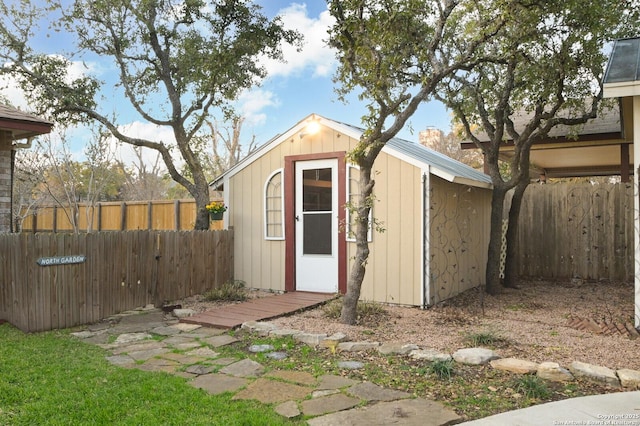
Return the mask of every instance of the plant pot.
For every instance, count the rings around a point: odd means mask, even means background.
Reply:
[[[210,212],[210,216],[211,220],[222,220],[224,212]]]

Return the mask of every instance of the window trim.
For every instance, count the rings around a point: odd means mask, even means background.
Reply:
[[[267,240],[280,241],[285,240],[285,221],[284,206],[285,208],[284,199],[284,168],[279,168],[272,172],[265,181],[263,192],[263,217],[264,239]],[[277,174],[280,174],[280,214],[281,236],[268,236],[268,230],[269,224],[268,213],[269,213],[267,200],[269,187],[272,180]]]

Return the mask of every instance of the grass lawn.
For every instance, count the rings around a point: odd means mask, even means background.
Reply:
[[[141,371],[113,366],[105,360],[106,352],[99,347],[81,343],[63,331],[32,334],[25,334],[7,324],[2,324],[0,330],[0,425],[9,425],[288,425],[301,424],[283,419],[266,405],[249,401],[232,401],[230,394],[214,396],[188,385],[185,379],[167,374]]]

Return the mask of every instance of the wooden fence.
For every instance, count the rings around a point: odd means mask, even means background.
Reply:
[[[233,277],[233,230],[220,231],[191,231],[187,232],[143,231],[111,232],[79,234],[44,233],[38,234],[0,234],[0,319],[6,320],[26,332],[63,328],[98,321],[116,313],[142,306],[180,299],[216,288]]]
[[[631,184],[567,184],[531,185],[525,192],[520,219],[518,246],[520,275],[547,279],[566,278],[631,281],[634,275],[634,245],[633,188]]]
[[[122,202],[101,202],[94,205],[79,204],[77,210],[55,206],[40,207],[32,214],[26,217],[22,225],[22,232],[67,232],[75,230],[70,219],[75,217],[80,231],[164,230],[193,230],[195,222],[196,212],[194,200],[164,200],[160,201]],[[210,229],[223,229],[222,221],[212,221]]]

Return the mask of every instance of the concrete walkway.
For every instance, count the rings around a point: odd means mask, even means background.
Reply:
[[[302,415],[311,417],[307,424],[314,426],[345,425],[361,426],[382,425],[444,425],[460,423],[462,419],[452,410],[437,402],[411,396],[404,392],[384,388],[368,382],[358,382],[342,376],[326,375],[315,377],[309,373],[286,370],[267,370],[260,364],[248,358],[240,359],[223,357],[219,351],[221,347],[239,341],[225,330],[180,323],[171,315],[151,307],[115,316],[104,322],[88,326],[74,335],[85,342],[98,345],[110,351],[109,362],[127,368],[136,368],[149,371],[160,371],[184,377],[193,386],[214,394],[229,392],[235,393],[233,399],[251,399],[273,405],[278,413],[287,418],[296,418]],[[623,392],[570,399],[531,407],[465,423],[467,425],[543,425],[580,424],[640,425],[640,392]],[[286,353],[279,352],[266,345],[254,345],[248,348],[252,352],[265,352],[266,356],[276,359],[286,359]],[[345,369],[359,366],[340,366]]]
[[[518,426],[559,425],[617,425],[640,426],[640,391],[633,391],[581,397],[548,403],[508,412],[461,424],[469,426]]]

